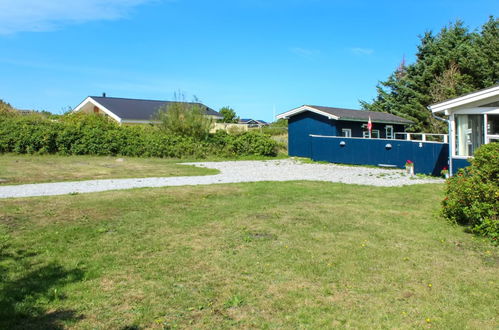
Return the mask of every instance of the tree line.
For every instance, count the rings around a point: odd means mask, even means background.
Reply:
[[[377,95],[372,101],[360,101],[363,109],[372,111],[387,112],[416,122],[409,130],[416,132],[445,133],[447,128],[446,124],[434,118],[427,108],[430,105],[471,92],[492,86],[499,83],[499,20],[491,15],[487,22],[477,30],[472,31],[459,20],[443,28],[436,34],[430,31],[424,33],[420,38],[420,42],[417,48],[416,59],[414,63],[406,65],[403,61],[385,81],[380,81],[376,87]]]

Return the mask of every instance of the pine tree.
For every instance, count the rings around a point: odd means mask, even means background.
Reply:
[[[431,112],[427,109],[429,105],[470,92],[497,84],[499,80],[499,20],[491,16],[478,32],[470,32],[461,20],[443,28],[436,36],[430,31],[421,36],[416,56],[416,62],[407,66],[404,62],[384,81],[379,82],[377,86],[377,97],[370,103],[361,100],[361,106],[366,110],[387,112],[415,121],[410,131],[441,133],[446,132],[446,125],[432,117]]]

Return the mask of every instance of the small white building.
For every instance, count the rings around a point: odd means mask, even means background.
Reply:
[[[449,167],[451,174],[456,173],[458,169],[469,165],[467,160],[474,155],[475,150],[479,147],[484,144],[495,142],[499,142],[499,85],[494,86],[429,106],[432,113],[440,113],[448,116],[449,124]]]

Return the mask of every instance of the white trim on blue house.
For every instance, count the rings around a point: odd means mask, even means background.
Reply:
[[[323,111],[314,108],[306,105],[299,107],[291,110],[287,112],[280,114],[275,118],[280,119],[288,119],[292,116],[303,112],[308,111],[322,115],[328,117],[328,119],[332,119],[337,120],[340,118],[338,117]]]

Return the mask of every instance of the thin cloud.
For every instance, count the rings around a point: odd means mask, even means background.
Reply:
[[[290,51],[296,55],[307,58],[310,58],[315,57],[315,56],[320,54],[320,50],[302,48],[298,47],[295,47],[290,49]]]
[[[21,32],[33,32],[48,31],[56,29],[68,24],[75,24],[98,20],[116,20],[127,16],[134,7],[153,1],[151,0],[42,0],[0,0],[0,34],[6,35]]]
[[[374,50],[372,49],[367,48],[353,47],[355,48],[350,48],[350,51],[355,54],[358,55],[370,55],[374,53]]]

